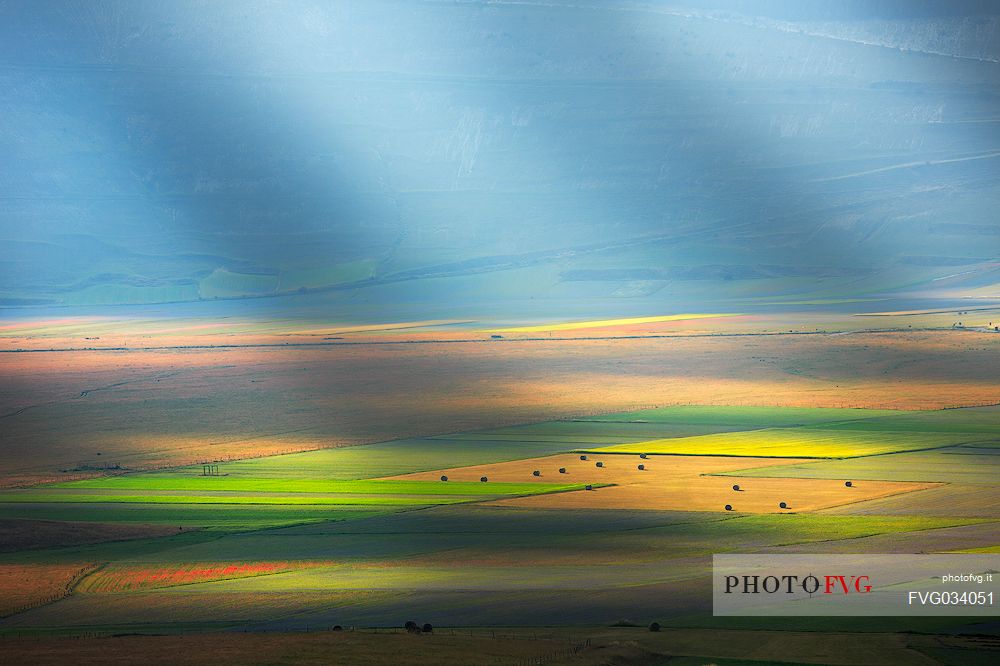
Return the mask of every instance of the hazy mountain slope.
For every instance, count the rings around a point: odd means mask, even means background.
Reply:
[[[705,2],[686,3],[380,2],[288,5],[238,2],[8,2],[0,5],[0,105],[0,296],[6,304],[140,303],[357,290],[367,301],[387,304],[418,296],[432,303],[462,297],[498,301],[599,298],[641,299],[658,308],[689,300],[809,295],[840,296],[937,288],[979,288],[1000,282],[996,261],[1000,247],[1000,74],[997,19],[972,2],[942,13],[890,2],[853,3],[853,10],[805,13],[794,3]]]

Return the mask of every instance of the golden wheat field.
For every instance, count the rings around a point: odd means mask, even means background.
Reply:
[[[443,475],[451,481],[476,481],[486,476],[487,482],[552,482],[566,480],[594,485],[592,489],[499,500],[490,504],[531,508],[668,510],[679,511],[727,511],[726,504],[737,513],[780,513],[812,511],[932,488],[939,484],[880,481],[853,482],[851,487],[845,487],[844,481],[790,478],[751,478],[711,476],[715,473],[795,463],[802,460],[742,457],[676,456],[601,455],[593,452],[588,454],[569,454],[405,475],[390,478],[436,481]],[[788,508],[779,507],[783,501]]]

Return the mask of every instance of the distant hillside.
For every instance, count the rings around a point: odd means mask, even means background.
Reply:
[[[591,300],[662,308],[686,302],[850,297],[895,294],[1000,296],[1000,11],[988,3],[876,2],[816,3],[730,0],[674,2],[356,2],[304,4],[226,2],[21,2],[0,4],[0,207],[0,306],[133,304],[273,297],[371,307],[399,302],[516,304],[542,299],[554,306]]]

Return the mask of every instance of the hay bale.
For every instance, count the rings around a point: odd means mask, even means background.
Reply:
[[[419,625],[414,621],[410,620],[404,624],[404,628],[407,632],[412,633],[419,633]]]
[[[441,481],[446,482],[448,481],[448,477],[446,475],[442,475],[440,478]]]
[[[589,491],[593,490],[593,489],[592,485],[586,485],[585,488],[585,490]]]
[[[738,492],[741,491],[740,486],[737,484],[736,484],[732,486],[732,488],[733,490]]]
[[[853,485],[852,481],[846,481],[845,484],[846,487],[852,487]]]
[[[581,461],[585,461],[588,459],[587,455],[580,455],[580,459]]]
[[[565,474],[566,472],[566,468],[564,467],[562,467],[558,470],[560,474]]]
[[[601,468],[603,468],[604,464],[604,463],[599,461],[597,462],[596,463],[596,467]]]
[[[643,464],[639,464],[637,468],[641,471],[645,470],[645,465]]]
[[[724,508],[725,508],[726,511],[732,511],[733,509],[732,505],[728,504],[726,504]]]
[[[481,482],[488,482],[488,477],[486,476],[482,476],[480,479]]]
[[[535,477],[540,477],[541,474],[539,470],[534,470],[531,474]]]
[[[784,509],[788,508],[788,506],[786,502],[780,502],[779,504],[779,508]]]
[[[433,631],[433,626],[429,623],[425,623],[422,627],[422,632],[425,633],[432,633]]]
[[[647,458],[647,454],[646,453],[643,453],[639,454],[639,456],[641,459],[645,459]]]
[[[342,626],[340,625],[335,625],[332,627],[332,631],[339,632],[337,631],[342,631]]]
[[[656,622],[652,622],[649,626],[649,631],[652,632],[659,632],[661,628],[660,624]]]

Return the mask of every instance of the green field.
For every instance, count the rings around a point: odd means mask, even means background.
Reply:
[[[626,618],[644,624],[655,618],[666,626],[714,626],[704,588],[711,555],[720,552],[927,552],[995,549],[997,518],[983,508],[994,500],[999,458],[990,447],[995,410],[974,410],[966,427],[951,428],[961,411],[907,413],[855,410],[683,407],[588,419],[557,421],[222,463],[217,476],[201,476],[201,466],[111,476],[0,492],[0,518],[167,525],[179,528],[174,536],[2,554],[0,563],[102,563],[106,572],[66,599],[0,621],[0,632],[45,631],[168,632],[239,628],[282,630],[334,624],[395,625],[400,617],[428,618],[438,625],[529,625],[533,624],[610,625]],[[935,481],[945,485],[923,491],[846,505],[817,513],[735,515],[717,512],[534,509],[484,505],[495,498],[578,490],[579,484],[382,480],[382,476],[533,457],[589,448],[603,451],[727,455],[836,456],[804,463],[736,471],[732,475]],[[111,582],[136,572],[200,569],[224,571],[248,562],[267,570],[262,573],[123,590]],[[850,618],[824,626],[866,631]],[[754,628],[779,628],[770,620],[750,623]],[[933,627],[958,628],[963,622],[950,619]],[[795,625],[809,632],[816,624],[804,620]]]
[[[60,501],[34,503],[22,502],[0,504],[0,517],[10,519],[164,525],[191,528],[227,531],[254,530],[313,522],[348,520],[373,516],[408,507],[347,505],[227,505],[188,503],[154,504],[143,502],[86,502],[80,503]]]
[[[358,480],[344,481],[320,479],[258,479],[242,477],[185,475],[164,473],[149,473],[99,478],[51,485],[46,487],[69,489],[148,490],[170,490],[200,492],[209,491],[289,493],[315,493],[360,495],[465,496],[488,496],[521,495],[582,489],[582,484],[520,483],[382,480]]]
[[[345,520],[368,517],[379,513],[493,499],[583,489],[583,484],[352,480],[347,481],[293,478],[254,478],[246,476],[199,476],[192,467],[171,473],[155,473],[106,477],[0,493],[0,518],[163,524],[214,529],[245,530],[312,522]]]
[[[446,504],[481,499],[484,495],[462,494],[456,496],[440,495],[345,494],[341,495],[316,495],[311,493],[296,495],[263,494],[245,495],[197,495],[157,494],[123,495],[68,493],[45,493],[23,492],[19,493],[0,493],[0,503],[112,503],[147,504],[216,504],[220,505],[243,504],[270,505],[343,505],[366,506],[424,506],[432,504]],[[501,492],[485,496],[491,498],[504,496]]]
[[[820,426],[825,429],[859,430],[873,432],[883,431],[900,432],[933,432],[981,434],[994,441],[1000,440],[1000,407],[974,408],[908,412],[898,412],[885,416],[828,424]]]
[[[577,447],[572,443],[535,441],[530,439],[501,442],[480,439],[478,432],[445,437],[406,439],[361,446],[335,448],[226,463],[219,470],[231,478],[268,479],[297,479],[306,478],[336,480],[353,480],[396,475],[415,472],[496,462],[541,456],[572,450]],[[193,475],[200,473],[200,467],[189,468]]]

